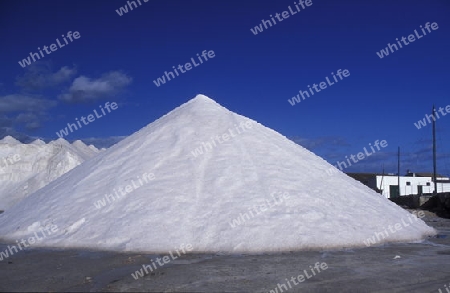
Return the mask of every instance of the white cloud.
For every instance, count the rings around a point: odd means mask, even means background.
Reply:
[[[124,88],[132,82],[132,78],[118,71],[113,71],[103,75],[97,79],[92,79],[85,76],[81,76],[75,79],[68,90],[59,95],[59,99],[68,102],[78,102],[80,103],[94,101],[101,99],[105,99],[116,95]]]
[[[70,81],[75,75],[77,73],[77,69],[73,67],[64,66],[56,72],[53,71],[49,62],[37,62],[25,68],[25,74],[16,78],[16,85],[17,85],[25,89],[34,91],[41,90],[45,88],[54,87],[66,82]]]
[[[49,100],[22,94],[13,94],[0,97],[0,113],[17,112],[24,112],[22,111],[31,112],[42,112],[56,105],[57,102]]]

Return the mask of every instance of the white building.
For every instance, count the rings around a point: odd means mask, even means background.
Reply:
[[[382,194],[387,198],[396,197],[398,193],[398,176],[391,173],[387,174],[371,173],[347,173],[347,175],[361,182],[371,188]],[[413,173],[409,172],[404,176],[400,176],[400,196],[415,194],[429,194],[434,192],[434,185],[432,173]],[[437,193],[450,192],[450,178],[437,174]]]

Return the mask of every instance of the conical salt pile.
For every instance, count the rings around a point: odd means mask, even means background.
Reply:
[[[331,166],[324,160],[272,130],[254,121],[230,111],[203,95],[199,95],[38,191],[0,216],[0,235],[5,235],[12,240],[28,237],[46,227],[59,227],[56,231],[36,244],[61,247],[89,247],[166,253],[183,244],[190,244],[196,252],[262,252],[349,246],[363,246],[379,232],[384,233],[379,242],[418,240],[436,232],[423,222],[360,183],[340,172],[330,176],[327,172]],[[409,224],[391,233],[388,228],[402,221]]]

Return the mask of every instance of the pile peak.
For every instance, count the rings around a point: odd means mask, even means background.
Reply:
[[[195,100],[199,100],[208,101],[212,101],[216,102],[215,101],[207,96],[202,94],[197,94],[199,95],[195,95],[197,96],[192,99]]]
[[[57,145],[70,145],[70,143],[66,140],[63,138],[59,138],[57,139],[52,141],[48,144]]]
[[[31,144],[35,145],[41,145],[39,146],[44,145],[46,144],[43,140],[39,139],[37,139],[31,142]]]
[[[197,106],[204,106],[211,105],[222,106],[219,104],[214,100],[205,95],[201,94],[199,94],[185,104],[194,104]]]
[[[2,140],[1,138],[0,143],[12,145],[20,144],[22,143],[13,137],[8,135],[9,136],[5,136]]]
[[[87,147],[87,146],[83,141],[79,140],[75,140],[72,144],[73,145],[81,147]]]

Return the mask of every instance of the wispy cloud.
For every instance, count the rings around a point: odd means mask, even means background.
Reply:
[[[77,69],[75,67],[64,66],[54,73],[50,62],[39,61],[27,67],[26,67],[24,75],[16,77],[16,85],[28,91],[37,91],[42,90],[48,88],[55,87],[70,81],[77,73]]]
[[[29,130],[33,130],[39,128],[42,120],[48,119],[48,110],[51,108],[56,106],[57,102],[34,96],[22,94],[10,94],[12,95],[0,96],[0,127],[22,126]]]
[[[39,113],[43,112],[56,105],[57,102],[46,99],[36,97],[28,95],[18,94],[5,95],[7,96],[0,97],[0,113],[17,112],[28,112]]]
[[[81,76],[75,79],[68,90],[59,95],[59,99],[71,103],[83,103],[96,101],[102,99],[110,98],[115,96],[119,93],[132,82],[132,78],[129,76],[119,71],[113,71],[103,75],[97,79],[93,79],[85,76]]]
[[[64,66],[54,71],[51,61],[38,61],[29,66],[24,69],[24,74],[16,77],[15,84],[19,89],[16,93],[6,93],[0,90],[0,134],[18,136],[28,140],[28,137],[20,134],[17,130],[23,131],[24,129],[32,131],[42,127],[44,121],[51,119],[50,110],[58,105],[61,101],[73,103],[80,103],[93,102],[97,100],[112,98],[123,90],[128,85],[133,81],[131,77],[119,71],[114,71],[108,72],[96,79],[90,78],[82,75],[77,77],[77,68],[74,66]],[[101,146],[109,146],[117,141],[113,139],[110,143],[106,142]],[[1,83],[0,89],[4,89],[4,84]],[[54,96],[52,100],[44,97]],[[55,96],[59,92],[59,96]]]

